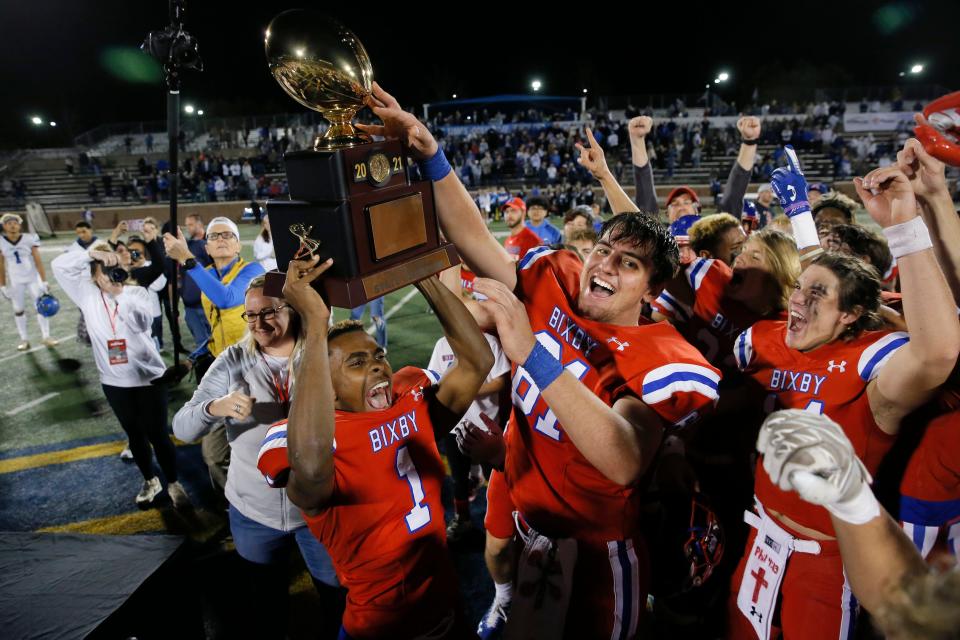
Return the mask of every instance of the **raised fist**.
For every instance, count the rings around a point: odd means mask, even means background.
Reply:
[[[653,119],[648,116],[641,115],[631,119],[628,124],[628,130],[631,141],[638,141],[643,139],[649,134],[652,129],[653,123]]]
[[[761,129],[761,124],[759,118],[752,116],[743,116],[737,122],[737,127],[743,140],[755,140],[760,137]]]

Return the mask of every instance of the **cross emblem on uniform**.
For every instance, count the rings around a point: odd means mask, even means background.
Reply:
[[[763,567],[759,567],[756,571],[751,572],[750,574],[755,580],[755,585],[752,597],[752,602],[757,603],[761,589],[770,585],[764,578],[765,574],[765,570]]]

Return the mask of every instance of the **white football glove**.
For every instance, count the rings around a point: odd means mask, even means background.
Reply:
[[[4,285],[5,286],[0,287],[0,295],[2,295],[5,299],[10,300],[11,298],[8,286]]]
[[[854,451],[852,445],[840,426],[827,416],[799,410],[783,410],[770,415],[761,427],[756,448],[763,455],[763,466],[772,481],[783,491],[795,491],[806,501],[823,506],[839,519],[861,525],[879,515],[879,506],[869,486],[873,479]]]
[[[40,286],[40,287],[42,294],[49,294],[49,284],[45,281],[41,281]]]

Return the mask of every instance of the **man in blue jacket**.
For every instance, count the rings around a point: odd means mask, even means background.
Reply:
[[[182,285],[180,296],[183,302],[185,310],[185,321],[198,347],[206,343],[210,336],[210,327],[205,315],[201,302],[201,290],[188,273],[183,272]],[[191,214],[185,218],[185,223],[188,234],[187,244],[191,252],[203,267],[208,267],[211,261],[206,251],[205,229],[201,217],[195,214]]]

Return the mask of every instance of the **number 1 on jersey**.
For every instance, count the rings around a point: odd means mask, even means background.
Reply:
[[[413,508],[406,514],[405,519],[409,532],[413,533],[429,523],[431,519],[431,515],[429,505],[422,504],[425,498],[422,483],[407,446],[403,446],[397,449],[396,460],[396,468],[399,476],[408,482],[414,504]]]

